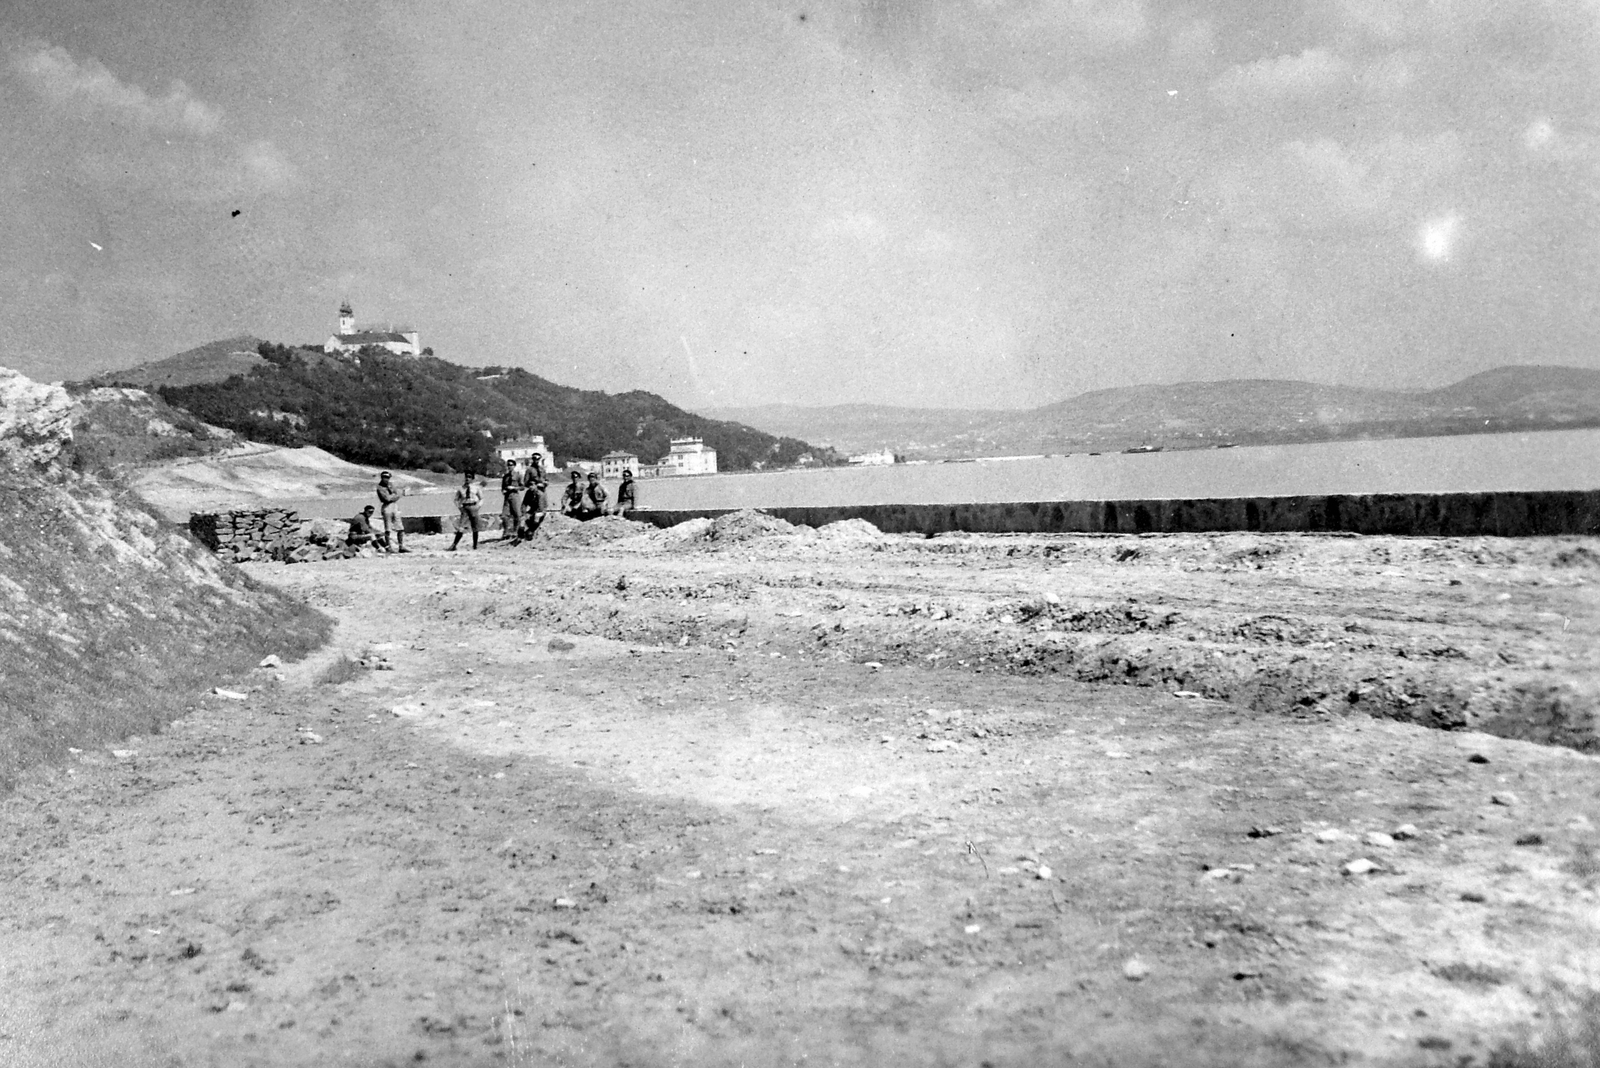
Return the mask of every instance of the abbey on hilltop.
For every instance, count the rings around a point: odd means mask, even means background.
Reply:
[[[324,346],[324,352],[332,354],[352,354],[367,346],[377,346],[397,355],[421,355],[420,336],[414,329],[388,326],[381,330],[357,330],[351,303],[347,300],[340,305],[338,332],[327,339]]]

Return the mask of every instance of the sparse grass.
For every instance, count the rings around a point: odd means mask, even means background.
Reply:
[[[1488,1068],[1600,1068],[1600,991],[1578,991],[1562,988],[1543,998],[1545,1023],[1540,1034],[1529,1033],[1513,1041],[1504,1042],[1491,1053],[1487,1062]]]
[[[1579,841],[1574,847],[1573,855],[1565,865],[1567,871],[1592,885],[1596,876],[1600,876],[1600,858],[1593,844],[1587,841]]]
[[[127,497],[106,498],[100,485],[80,482],[70,494],[60,485],[41,483],[0,486],[0,578],[5,578],[7,612],[0,622],[0,794],[10,790],[24,768],[61,760],[69,747],[87,747],[134,735],[154,734],[186,713],[206,690],[250,670],[267,652],[297,660],[327,641],[332,625],[327,616],[231,571],[220,586],[192,579],[201,549],[154,526],[140,504]],[[108,515],[138,554],[138,561],[118,558],[104,534]],[[36,519],[48,513],[52,524],[42,530]]]
[[[329,665],[318,677],[318,683],[325,685],[338,686],[361,676],[364,670],[360,664],[346,656],[341,655],[338,660]]]

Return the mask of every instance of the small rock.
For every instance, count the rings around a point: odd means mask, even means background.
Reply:
[[[927,752],[934,753],[941,753],[949,751],[952,747],[953,743],[948,741],[941,740],[928,743],[925,748]]]
[[[1122,969],[1123,977],[1131,981],[1141,981],[1149,975],[1150,967],[1138,957],[1132,957],[1125,962]]]
[[[282,659],[274,653],[262,659],[257,666],[260,668],[277,668],[282,666]]]
[[[1518,836],[1515,840],[1515,845],[1520,846],[1539,846],[1544,844],[1544,839],[1541,833],[1533,832]]]
[[[547,644],[548,651],[553,652],[570,652],[576,648],[576,644],[569,640],[559,637],[552,637]],[[687,645],[687,634],[680,639],[679,645]]]
[[[1247,837],[1257,839],[1270,837],[1280,835],[1284,833],[1283,828],[1275,826],[1267,826],[1263,827],[1252,827],[1247,834]]]
[[[1232,978],[1237,981],[1241,981],[1253,978],[1259,978],[1264,974],[1260,969],[1254,968],[1241,968],[1233,973]]]
[[[1179,690],[1172,693],[1174,697],[1186,699],[1203,699],[1203,694],[1194,691],[1186,690]]]
[[[1513,807],[1519,803],[1519,799],[1516,794],[1509,792],[1501,792],[1490,795],[1491,804],[1504,807]]]
[[[1336,829],[1328,829],[1318,832],[1315,836],[1317,841],[1325,843],[1334,843],[1352,840],[1353,836],[1346,832]]]
[[[230,700],[243,701],[248,699],[248,695],[240,692],[217,687],[213,689],[212,693],[217,696]]]
[[[1372,831],[1366,833],[1363,837],[1364,842],[1369,845],[1377,847],[1392,847],[1395,843],[1395,839],[1390,835],[1382,832]]]
[[[1043,600],[1047,603],[1053,605],[1059,605],[1061,602],[1061,598],[1055,592],[1048,592],[1043,595]]]
[[[224,1011],[229,1013],[244,1012],[248,1007],[245,1002],[237,1000],[231,1000],[227,1002]]]
[[[111,754],[118,759],[128,759],[137,755],[137,750],[118,749],[114,749]]]
[[[970,935],[979,933],[982,929],[981,924],[969,924],[964,927],[964,933]]]
[[[1468,758],[1468,762],[1474,764],[1487,764],[1491,761],[1485,756],[1478,753],[1473,753]]]
[[[1050,880],[1053,875],[1052,869],[1047,865],[1041,864],[1037,871],[1037,878],[1041,880]]]
[[[1398,841],[1403,841],[1412,840],[1418,838],[1420,833],[1417,827],[1413,824],[1407,823],[1398,827],[1391,833],[1391,837]]]
[[[181,887],[173,890],[169,891],[169,896],[184,896],[196,893],[197,888],[193,887]]]
[[[560,909],[572,909],[576,908],[576,903],[570,899],[562,897],[556,897],[553,902],[553,907]]]
[[[1345,864],[1342,870],[1349,875],[1364,875],[1380,870],[1380,866],[1369,859],[1363,857],[1351,861]]]
[[[1460,900],[1464,902],[1473,903],[1485,903],[1486,897],[1483,893],[1475,891],[1465,891],[1460,896]]]
[[[307,730],[297,731],[299,744],[321,744],[323,740],[322,736],[315,732]]]
[[[868,661],[863,664],[864,667],[873,670],[877,670],[882,668],[882,663],[874,661]]]

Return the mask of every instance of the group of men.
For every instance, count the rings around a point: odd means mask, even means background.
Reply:
[[[548,513],[547,483],[542,457],[536,454],[520,467],[515,459],[507,460],[501,477],[503,538],[514,545],[533,537]],[[381,508],[382,534],[375,527],[374,506],[368,505],[351,520],[347,544],[359,547],[380,547],[389,552],[409,553],[404,546],[404,528],[398,505],[402,493],[392,485],[392,472],[383,471],[376,490]],[[585,482],[581,473],[575,469],[560,501],[560,512],[583,522],[609,513],[624,517],[636,508],[636,489],[631,470],[624,470],[614,509],[608,507],[609,496],[597,474],[589,473]],[[448,550],[456,552],[464,535],[470,531],[473,549],[478,548],[482,522],[483,491],[475,476],[469,471],[454,494],[457,516],[454,539]]]
[[[398,504],[403,492],[393,486],[391,472],[385,471],[380,474],[376,492],[381,508],[382,534],[374,526],[374,506],[368,505],[350,521],[347,544],[357,547],[380,547],[387,552],[410,553],[404,546],[404,527]]]

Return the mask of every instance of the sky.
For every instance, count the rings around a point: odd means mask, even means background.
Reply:
[[[1031,407],[1107,386],[1235,378],[1287,378],[1383,388],[1429,388],[1512,362],[1600,367],[1600,10],[1598,0],[1353,0],[1175,3],[1158,0],[456,0],[0,0],[0,363],[42,380],[75,379],[243,333],[286,343],[321,342],[348,298],[361,323],[411,325],[441,357],[474,366],[516,365],[570,386],[657,392],[686,407],[863,403],[951,407]]]

